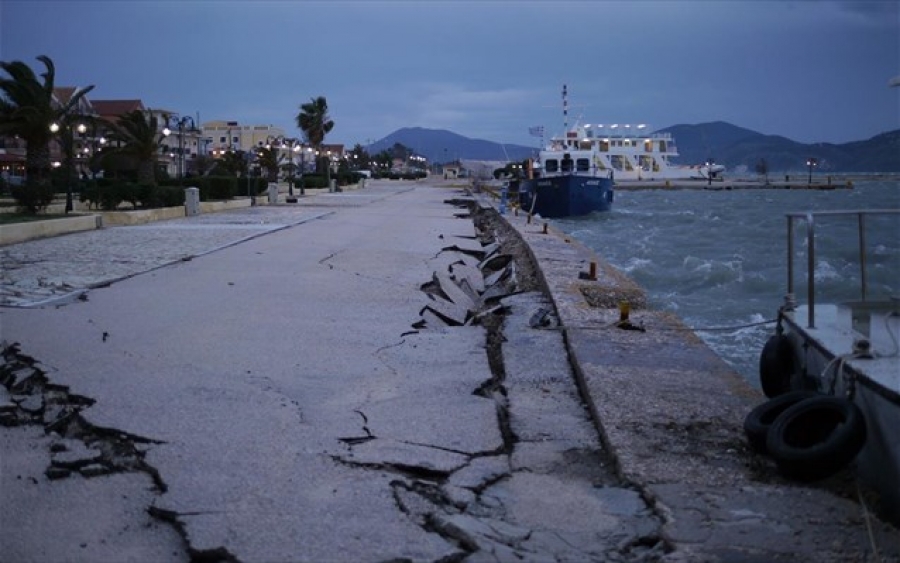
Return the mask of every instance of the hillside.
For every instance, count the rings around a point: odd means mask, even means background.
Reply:
[[[392,148],[395,143],[399,143],[426,157],[431,162],[446,162],[462,159],[503,161],[512,160],[522,160],[534,154],[536,147],[526,147],[518,145],[507,145],[485,140],[468,138],[450,131],[414,127],[400,129],[370,145],[367,149],[369,153],[375,153]]]
[[[760,160],[764,158],[770,171],[786,171],[805,170],[807,161],[810,157],[818,159],[817,170],[821,172],[900,172],[900,130],[883,133],[867,140],[841,144],[823,143],[804,144],[779,135],[767,135],[722,122],[692,125],[679,125],[660,130],[672,134],[676,140],[680,156],[678,162],[685,164],[696,164],[711,158],[731,170],[744,165],[752,172]]]
[[[807,159],[814,156],[818,161],[817,172],[900,172],[900,129],[880,134],[869,139],[841,144],[823,143],[803,144],[779,135],[768,135],[719,121],[694,125],[680,124],[659,131],[669,133],[675,138],[680,156],[678,162],[684,164],[699,164],[710,158],[732,170],[744,165],[751,173],[761,159],[765,159],[771,172],[806,170]],[[524,159],[534,155],[537,148],[468,138],[450,131],[415,127],[400,129],[367,147],[370,154],[388,149],[399,143],[426,157],[431,162],[445,162],[462,159],[503,161]]]

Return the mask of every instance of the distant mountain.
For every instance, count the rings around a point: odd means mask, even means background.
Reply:
[[[787,171],[806,170],[809,157],[817,159],[817,172],[900,172],[900,130],[886,132],[866,140],[841,144],[823,143],[803,144],[778,135],[767,135],[722,122],[693,125],[678,125],[660,130],[674,135],[680,156],[678,162],[685,164],[695,164],[703,162],[710,158],[732,170],[742,165],[752,172],[761,159],[765,159],[770,171]]]
[[[719,162],[722,157],[719,153],[723,147],[727,147],[746,140],[761,137],[760,133],[724,122],[718,121],[716,122],[693,125],[677,125],[660,130],[659,132],[669,133],[674,137],[680,156],[680,162],[686,164],[696,164],[705,161],[709,158],[715,158]]]
[[[807,159],[813,157],[818,160],[817,172],[900,172],[900,129],[880,134],[870,139],[841,144],[823,143],[803,144],[778,135],[768,135],[719,121],[694,125],[682,124],[659,130],[671,134],[675,139],[679,154],[678,162],[684,164],[699,164],[710,158],[732,170],[745,165],[751,174],[760,160],[765,159],[770,172],[793,171],[805,171]],[[510,160],[522,160],[534,155],[536,148],[468,138],[450,131],[416,127],[399,129],[366,148],[372,154],[389,149],[399,143],[426,157],[431,162],[445,162],[460,159],[505,161]]]
[[[443,163],[460,159],[505,161],[510,160],[522,160],[534,154],[535,148],[517,145],[503,144],[485,140],[468,138],[450,131],[414,127],[400,129],[370,145],[366,149],[371,155],[391,148],[398,142],[418,154],[424,156],[431,162]]]

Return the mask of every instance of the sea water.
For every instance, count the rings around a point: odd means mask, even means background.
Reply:
[[[757,388],[759,352],[774,329],[774,322],[787,290],[787,213],[847,209],[900,209],[900,181],[856,181],[851,189],[813,190],[753,189],[723,190],[690,189],[680,190],[617,190],[612,211],[583,217],[554,220],[553,224],[595,251],[599,257],[628,274],[646,290],[652,308],[674,312],[720,356]],[[820,217],[816,219],[815,278],[817,303],[860,299],[860,274],[858,259],[857,222],[853,218]],[[873,216],[866,219],[867,287],[870,300],[900,295],[900,222],[897,217]],[[807,262],[804,221],[794,231],[794,291],[800,304],[805,302]]]

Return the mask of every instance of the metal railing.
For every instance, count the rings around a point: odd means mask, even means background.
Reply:
[[[794,295],[793,272],[794,268],[793,261],[794,252],[793,235],[794,219],[805,220],[807,224],[807,245],[808,251],[807,294],[808,328],[815,328],[815,231],[815,218],[826,216],[856,216],[858,224],[858,259],[860,264],[861,286],[861,299],[864,303],[867,298],[867,285],[865,219],[870,215],[900,215],[900,209],[868,209],[864,210],[844,210],[809,212],[787,213],[787,291],[789,295]]]

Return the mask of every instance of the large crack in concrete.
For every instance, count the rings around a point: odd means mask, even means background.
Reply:
[[[140,471],[148,474],[159,492],[166,492],[166,487],[157,471],[143,460],[148,447],[161,442],[112,429],[103,428],[88,423],[79,413],[94,403],[92,399],[71,393],[67,387],[50,383],[46,371],[34,359],[21,352],[18,344],[1,343],[3,364],[0,368],[0,382],[9,394],[6,400],[0,399],[0,425],[11,426],[30,424],[43,425],[45,433],[55,438],[50,447],[51,461],[45,475],[51,479],[63,479],[77,472],[86,478],[118,472]]]
[[[447,200],[449,204],[467,209],[456,216],[474,221],[477,237],[453,241],[433,258],[448,264],[449,274],[437,271],[420,289],[432,300],[405,336],[434,329],[449,330],[467,325],[482,326],[485,336],[484,347],[491,376],[471,392],[494,402],[502,446],[494,451],[462,452],[431,445],[364,436],[365,441],[345,441],[351,456],[334,456],[335,461],[360,468],[387,472],[398,476],[389,483],[398,510],[426,532],[437,534],[459,550],[442,561],[482,560],[487,561],[525,560],[534,558],[632,562],[659,560],[668,549],[660,537],[660,518],[649,508],[641,493],[614,471],[615,463],[598,450],[559,444],[548,469],[540,467],[547,445],[541,440],[522,441],[514,431],[504,358],[505,320],[510,311],[504,300],[518,294],[548,294],[523,240],[502,229],[503,221],[465,199]],[[518,516],[528,520],[528,509],[518,506],[516,495],[530,496],[529,483],[559,487],[563,496],[572,494],[568,479],[592,482],[614,515],[608,518],[609,539],[584,542],[586,531],[571,533],[537,522],[530,525],[517,522]],[[536,330],[559,325],[551,303],[532,311],[527,325]],[[566,358],[566,383],[576,396],[576,411],[599,444]],[[481,274],[481,279],[472,279],[472,266]],[[436,460],[435,452],[445,453],[450,457]],[[582,493],[591,496],[590,489],[581,488]]]
[[[10,427],[25,425],[42,425],[46,435],[51,437],[48,454],[50,461],[44,475],[50,480],[68,479],[77,475],[89,479],[117,473],[144,473],[150,477],[157,496],[166,492],[168,488],[158,470],[144,461],[149,448],[165,442],[91,424],[80,413],[95,403],[93,399],[72,393],[68,387],[52,383],[39,362],[21,351],[18,343],[0,342],[0,425]],[[155,519],[172,526],[182,539],[184,551],[192,563],[230,563],[238,560],[223,547],[198,551],[189,544],[184,523],[179,520],[180,514],[160,509],[152,504],[146,507],[146,512]]]

